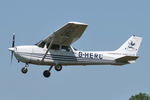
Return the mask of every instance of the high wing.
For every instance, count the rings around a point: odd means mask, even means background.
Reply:
[[[61,28],[54,32],[44,39],[35,45],[41,46],[43,44],[53,44],[65,46],[69,46],[81,37],[81,36],[88,25],[83,23],[77,22],[70,22],[68,23]]]
[[[56,45],[54,46],[59,45],[65,47],[69,47],[72,43],[79,39],[88,25],[83,23],[77,22],[70,22],[68,23],[61,28],[59,29],[55,32],[44,39],[35,45],[38,45],[40,47],[44,47],[46,43],[47,48],[48,48],[43,57],[41,61],[43,61],[45,58],[47,54],[51,47],[51,46]]]

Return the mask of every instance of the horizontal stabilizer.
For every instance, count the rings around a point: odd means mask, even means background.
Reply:
[[[120,58],[119,58],[115,60],[116,62],[125,63],[129,63],[130,61],[134,61],[138,58],[140,57],[136,56],[125,56]]]

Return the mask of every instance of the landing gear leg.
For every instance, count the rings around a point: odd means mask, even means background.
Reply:
[[[21,71],[23,74],[26,74],[28,71],[27,67],[29,67],[28,63],[26,63],[25,67],[22,68]]]
[[[51,73],[50,72],[53,66],[50,66],[49,70],[45,70],[43,73],[43,76],[46,78],[50,77]]]

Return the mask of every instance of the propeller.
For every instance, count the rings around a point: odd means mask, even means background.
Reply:
[[[11,64],[12,62],[14,53],[15,41],[15,33],[13,33],[13,38],[12,43],[12,47],[8,49],[11,51]]]

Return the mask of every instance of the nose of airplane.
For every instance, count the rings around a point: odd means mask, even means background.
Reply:
[[[8,48],[9,51],[13,51],[14,53],[15,49],[16,48]]]

